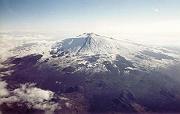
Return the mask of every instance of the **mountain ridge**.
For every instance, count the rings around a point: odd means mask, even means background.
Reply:
[[[8,94],[7,93],[2,96],[0,100],[0,108],[6,111],[13,110],[21,111],[25,109],[24,113],[28,112],[26,110],[50,110],[53,112],[68,113],[71,111],[77,113],[84,111],[82,114],[111,112],[115,113],[134,112],[132,113],[167,112],[175,111],[179,112],[180,106],[179,97],[180,93],[179,84],[176,80],[179,75],[176,71],[178,69],[168,71],[168,66],[174,65],[178,59],[173,52],[160,48],[156,48],[133,44],[129,42],[116,40],[112,38],[107,38],[103,36],[95,34],[88,34],[86,33],[73,38],[67,38],[61,41],[51,42],[46,41],[40,42],[36,41],[25,43],[16,47],[10,51],[15,54],[11,58],[7,58],[5,62],[1,63],[4,67],[2,66],[0,74],[2,78],[0,76],[0,84],[3,84],[2,90],[7,90]],[[38,93],[34,96],[31,96],[33,92]],[[160,68],[164,68],[165,71],[161,72]],[[15,106],[18,104],[23,104],[19,106]]]

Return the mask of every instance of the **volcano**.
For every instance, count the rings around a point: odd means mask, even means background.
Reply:
[[[4,94],[0,94],[0,108],[4,114],[13,113],[30,113],[34,114],[41,113],[52,113],[56,114],[63,113],[81,113],[85,114],[94,113],[154,113],[172,112],[175,113],[180,112],[180,88],[180,82],[171,76],[170,70],[166,70],[171,66],[179,62],[179,54],[172,50],[160,47],[153,47],[140,44],[125,40],[103,36],[93,33],[84,33],[72,38],[67,38],[63,40],[51,41],[36,41],[29,43],[25,43],[7,51],[13,56],[7,57],[1,64],[0,72],[1,76],[0,85],[1,85],[0,90]],[[163,70],[169,71],[164,73]],[[179,75],[174,73],[174,75]]]

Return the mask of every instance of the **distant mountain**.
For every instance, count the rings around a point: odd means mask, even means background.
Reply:
[[[10,55],[5,59],[7,60],[1,62],[0,75],[0,109],[3,114],[22,113],[39,114],[50,113],[54,114],[65,113],[84,113],[82,114],[91,113],[144,113],[168,113],[180,113],[180,83],[175,79],[180,75],[177,73],[170,73],[175,71],[167,68],[174,65],[179,62],[180,56],[178,52],[160,47],[151,47],[125,40],[116,39],[99,35],[92,33],[85,33],[76,37],[57,41],[36,41],[25,43],[9,50]],[[171,74],[176,75],[178,76],[171,76]]]
[[[102,36],[92,33],[85,33],[83,34],[78,36],[74,38],[69,38],[59,42],[55,43],[52,47],[50,54],[54,57],[65,57],[69,60],[68,56],[69,58],[74,60],[69,62],[68,63],[68,64],[72,62],[72,64],[79,63],[84,64],[88,64],[92,65],[94,61],[94,63],[98,64],[98,63],[102,64],[105,61],[113,61],[117,59],[119,57],[124,58],[122,59],[131,61],[134,66],[138,68],[142,68],[147,70],[154,69],[157,67],[165,67],[169,64],[171,64],[174,60],[179,59],[179,55],[170,50],[169,50],[165,48],[150,47],[139,44],[125,40],[118,40],[113,38]]]

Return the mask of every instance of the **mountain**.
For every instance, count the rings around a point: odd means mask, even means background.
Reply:
[[[166,112],[171,113],[180,113],[180,82],[175,78],[180,75],[177,73],[170,73],[176,70],[171,70],[175,64],[179,63],[179,53],[173,50],[160,47],[147,46],[126,40],[116,39],[91,33],[85,33],[73,38],[68,38],[58,41],[33,41],[24,43],[8,50],[8,54],[2,59],[0,71],[0,110],[3,114],[22,113],[28,113],[32,114],[43,113],[41,114],[48,113],[56,114],[63,113],[84,113],[82,114],[91,113],[145,113],[162,113]]]
[[[102,36],[92,33],[85,33],[81,35],[80,35],[75,38],[69,38],[59,42],[55,43],[52,47],[50,54],[54,57],[67,57],[65,58],[71,57],[69,58],[74,60],[67,63],[76,64],[76,63],[83,64],[87,64],[91,66],[95,66],[93,63],[97,64],[95,65],[101,64],[105,61],[110,61],[112,62],[117,60],[117,58],[121,58],[122,60],[120,61],[126,61],[128,60],[132,62],[133,66],[137,67],[136,68],[149,70],[154,69],[161,66],[162,67],[166,67],[177,59],[179,58],[178,54],[174,54],[174,52],[170,50],[163,48],[158,48],[150,47],[139,44],[125,40],[118,40],[113,38]]]
[[[80,54],[88,55],[105,54],[109,55],[113,54],[113,55],[118,53],[124,55],[127,51],[131,51],[130,50],[126,48],[129,46],[134,46],[128,43],[124,43],[126,42],[120,44],[121,41],[115,40],[115,39],[91,33],[85,33],[75,38],[71,38],[63,40],[62,42],[58,42],[53,48],[54,53],[58,53],[60,54],[64,52],[65,50],[65,53],[69,53],[68,52],[75,55]]]

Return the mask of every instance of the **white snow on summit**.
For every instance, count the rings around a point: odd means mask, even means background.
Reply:
[[[82,54],[85,55],[95,55],[100,54],[111,55],[120,54],[120,55],[128,57],[131,56],[131,53],[134,53],[139,50],[142,49],[142,46],[137,46],[133,44],[122,41],[117,40],[109,37],[102,36],[92,33],[85,33],[83,34],[78,36],[74,38],[72,38],[66,39],[61,42],[56,43],[52,48],[52,52],[55,53],[61,54],[62,53],[69,53],[72,55]]]
[[[99,57],[96,63],[91,63],[90,66],[95,66],[100,62],[101,65],[103,61],[111,61],[115,60],[117,55],[119,55],[126,58],[126,59],[132,61],[135,66],[140,67],[147,68],[151,67],[155,68],[160,67],[164,67],[174,61],[175,57],[179,57],[176,55],[172,54],[172,52],[166,49],[160,48],[150,47],[124,40],[119,40],[109,37],[101,36],[97,34],[91,33],[85,33],[83,34],[78,36],[74,38],[69,38],[58,42],[53,45],[52,46],[51,54],[58,57],[70,56],[72,58],[68,58],[64,59],[63,63],[61,62],[59,63],[65,65],[72,64],[83,63],[87,64],[89,62],[86,61],[88,57],[93,56]]]
[[[17,57],[21,57],[32,54],[42,54],[43,56],[41,60],[49,59],[47,63],[52,65],[56,63],[58,67],[64,68],[70,66],[83,65],[87,67],[77,67],[77,70],[81,70],[85,69],[91,71],[91,70],[96,71],[106,70],[103,64],[104,61],[108,61],[112,62],[116,60],[118,55],[125,58],[127,60],[132,61],[133,65],[139,68],[150,69],[154,69],[164,67],[166,67],[176,61],[174,60],[179,60],[179,54],[165,48],[159,47],[151,47],[136,43],[131,41],[119,39],[115,39],[110,37],[103,36],[93,33],[84,33],[80,35],[73,38],[68,38],[61,40],[61,37],[59,41],[55,40],[35,39],[31,38],[27,39],[19,38],[21,39],[14,39],[2,38],[1,41],[0,47],[2,47],[0,58],[0,61],[4,61],[6,58],[14,56]],[[1,63],[0,67],[3,67]],[[6,47],[4,46],[9,45]]]

